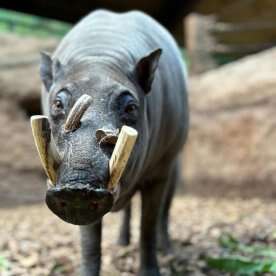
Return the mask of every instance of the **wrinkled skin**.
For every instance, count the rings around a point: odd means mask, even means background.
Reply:
[[[142,202],[140,249],[140,266],[139,275],[160,276],[156,255],[157,236],[161,246],[169,250],[168,223],[168,214],[179,173],[179,153],[186,140],[188,129],[188,106],[185,80],[186,74],[182,64],[182,58],[174,41],[167,31],[151,18],[140,12],[133,12],[118,14],[106,11],[96,11],[87,16],[68,33],[52,56],[42,53],[41,68],[41,78],[43,83],[42,100],[44,114],[49,116],[53,137],[62,160],[57,172],[58,178],[55,188],[47,192],[46,202],[52,211],[67,222],[80,225],[82,253],[82,275],[96,276],[100,274],[102,217],[106,212],[126,209],[124,221],[121,231],[119,243],[128,245],[130,237],[129,227],[131,198],[138,190],[141,194]],[[96,130],[104,128],[114,132],[125,124],[137,129],[139,135],[133,152],[118,186],[114,192],[108,190],[109,171],[108,163],[115,144],[109,143],[100,144],[96,137]],[[75,131],[67,133],[63,129],[68,113],[78,98],[84,94],[90,95],[94,100],[81,119],[80,125]]]

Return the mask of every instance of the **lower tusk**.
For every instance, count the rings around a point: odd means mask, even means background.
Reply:
[[[54,185],[53,182],[49,179],[46,180],[47,189],[49,189],[55,187],[55,183]]]
[[[56,171],[56,162],[52,153],[51,138],[51,131],[49,123],[48,118],[47,116],[37,115],[31,117],[31,125],[33,137],[35,142],[38,153],[43,167],[50,181],[46,184],[52,186],[56,183],[57,178]]]
[[[109,162],[110,178],[108,185],[108,188],[112,190],[116,187],[124,171],[136,141],[138,135],[137,131],[133,128],[127,126],[123,126],[121,130],[116,144],[113,153]]]

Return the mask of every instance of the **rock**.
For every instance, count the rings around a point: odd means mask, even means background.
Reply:
[[[216,193],[224,196],[238,194],[246,196],[250,195],[271,197],[276,195],[276,188],[273,184],[276,180],[276,148],[274,144],[276,140],[276,76],[276,47],[258,54],[247,57],[241,60],[192,78],[190,84],[191,126],[188,145],[186,149],[184,172],[188,189],[199,192],[208,191],[212,194]]]

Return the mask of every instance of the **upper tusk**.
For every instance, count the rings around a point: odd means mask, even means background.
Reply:
[[[110,178],[108,185],[109,190],[110,189],[114,189],[118,183],[124,171],[132,151],[136,141],[138,135],[137,131],[133,128],[127,126],[123,126],[121,130],[116,144],[110,160],[109,162]]]
[[[115,130],[101,128],[96,130],[96,138],[97,142],[101,145],[108,144],[115,145],[117,141],[119,133],[119,129],[115,129]]]
[[[48,118],[47,116],[37,115],[31,117],[31,124],[32,132],[38,153],[43,167],[51,183],[49,184],[53,185],[55,184],[57,179],[56,170],[56,163],[55,156],[59,156],[58,155],[57,151],[55,155],[54,156],[53,153],[53,144],[51,147],[51,131],[49,123]]]
[[[84,113],[88,108],[92,102],[92,99],[90,95],[84,94],[78,99],[70,111],[66,121],[64,127],[65,132],[68,132],[73,131],[79,127],[80,123],[80,121]]]

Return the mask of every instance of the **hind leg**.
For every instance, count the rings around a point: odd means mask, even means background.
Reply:
[[[180,176],[180,164],[179,160],[176,160],[174,165],[171,170],[170,175],[168,182],[169,181],[162,205],[161,213],[159,219],[158,244],[158,248],[160,248],[163,253],[167,254],[171,252],[172,250],[172,246],[170,241],[169,232],[169,211],[171,206],[174,193],[178,182],[179,182]]]
[[[119,235],[118,244],[122,246],[126,246],[130,244],[131,234],[130,226],[131,218],[131,202],[129,202],[129,203],[125,208],[123,211],[123,217]]]

